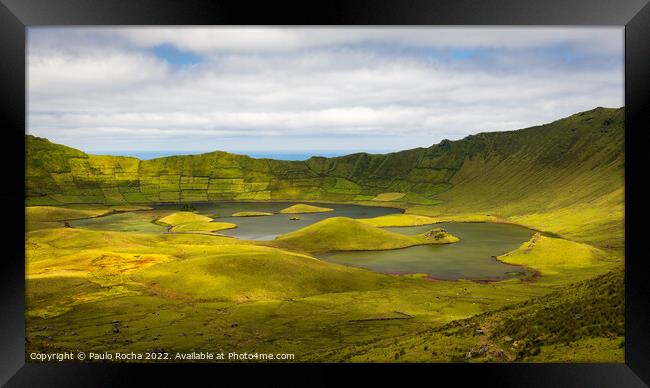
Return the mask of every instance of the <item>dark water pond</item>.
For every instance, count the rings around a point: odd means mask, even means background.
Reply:
[[[228,217],[224,215],[230,215],[240,211],[277,212],[297,203],[294,202],[270,203],[244,203],[222,202],[196,205],[197,210],[203,214],[221,216],[216,220],[235,223],[239,226],[234,229],[224,230],[219,233],[229,236],[250,240],[273,240],[278,236],[304,227],[327,218],[334,217],[367,218],[376,217],[389,214],[401,213],[402,210],[393,208],[361,206],[357,205],[339,204],[309,203],[310,205],[331,208],[335,211],[317,213],[295,214],[275,214],[271,216],[247,217]],[[295,217],[300,220],[290,220]]]
[[[353,218],[369,218],[389,214],[402,213],[401,209],[340,204],[309,203],[312,205],[331,208],[335,211],[318,213],[298,214],[275,214],[271,216],[245,217],[231,217],[232,214],[243,211],[269,212],[273,214],[298,202],[214,202],[210,203],[196,203],[192,206],[200,213],[214,218],[219,222],[230,222],[236,224],[237,228],[219,232],[224,235],[250,240],[272,240],[279,235],[299,229],[326,218],[343,216]],[[154,205],[155,210],[113,214],[101,217],[70,221],[69,225],[73,227],[101,230],[128,231],[150,233],[166,233],[168,228],[156,224],[152,221],[179,210],[178,205]],[[296,216],[300,220],[290,220]]]
[[[532,236],[533,231],[513,225],[485,223],[445,223],[432,226],[385,228],[392,231],[408,235],[423,233],[435,227],[442,226],[462,240],[458,243],[443,245],[427,245],[394,250],[379,251],[339,252],[320,255],[321,259],[340,264],[365,268],[384,273],[424,273],[438,279],[498,280],[527,275],[525,268],[501,263],[492,257],[515,249]],[[326,218],[340,216],[355,218],[366,218],[403,212],[399,209],[342,204],[312,204],[336,209],[330,212],[303,214],[275,214],[271,216],[247,217],[230,217],[232,213],[243,211],[277,212],[297,202],[214,202],[193,204],[199,213],[213,217],[216,221],[236,223],[239,227],[219,232],[225,235],[250,240],[272,240],[279,235],[299,229]],[[152,222],[179,209],[177,205],[157,205],[154,210],[119,213],[101,217],[70,221],[70,226],[80,228],[151,233],[167,233],[167,228]],[[299,221],[290,219],[299,216]]]
[[[515,249],[532,236],[533,231],[513,225],[486,223],[445,223],[435,225],[444,227],[451,233],[462,240],[458,243],[442,245],[426,245],[394,250],[379,251],[339,252],[322,255],[321,259],[340,264],[361,267],[384,273],[425,273],[436,279],[454,280],[459,279],[482,280],[497,280],[523,276],[527,274],[525,268],[501,263],[492,257]],[[385,228],[389,230],[409,235],[424,233],[433,227],[432,226]]]

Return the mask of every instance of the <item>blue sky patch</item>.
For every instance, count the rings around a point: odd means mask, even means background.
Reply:
[[[457,50],[452,50],[449,55],[452,60],[464,60],[473,58],[478,55],[479,51],[480,50],[470,49],[455,49]]]
[[[166,61],[171,65],[175,66],[184,67],[190,66],[202,62],[202,58],[200,56],[190,52],[180,50],[174,46],[170,44],[162,44],[152,48],[153,53],[158,57]]]

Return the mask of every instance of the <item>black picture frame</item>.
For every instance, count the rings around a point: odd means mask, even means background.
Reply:
[[[650,383],[650,285],[645,279],[644,262],[649,259],[642,253],[644,233],[640,223],[647,212],[647,200],[643,199],[644,147],[647,138],[650,107],[650,7],[647,0],[547,0],[543,2],[534,0],[378,1],[330,1],[289,3],[212,0],[193,1],[153,0],[0,0],[0,113],[3,145],[0,154],[3,176],[8,179],[0,192],[0,199],[8,205],[10,217],[3,225],[3,251],[0,275],[0,383],[9,386],[115,386],[133,383],[146,384],[158,380],[169,384],[178,379],[188,385],[199,374],[209,375],[211,384],[225,383],[223,375],[236,376],[238,386],[255,378],[268,385],[336,385],[353,381],[414,382],[414,375],[432,383],[450,378],[454,385],[472,382],[481,384],[531,387],[538,386],[645,386]],[[584,25],[625,26],[626,204],[626,294],[626,356],[624,364],[319,364],[206,364],[196,365],[24,364],[25,327],[24,322],[24,172],[19,161],[24,160],[25,100],[25,46],[26,28],[32,26],[65,25],[208,25],[213,24],[246,25]],[[339,372],[347,372],[344,381]]]

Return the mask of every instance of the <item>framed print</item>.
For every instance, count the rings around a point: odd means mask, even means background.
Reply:
[[[406,4],[348,2],[320,4],[313,8],[263,5],[255,9],[230,2],[3,1],[1,45],[6,178],[4,240],[2,382],[9,386],[60,385],[96,386],[171,380],[191,373],[261,379],[264,384],[337,385],[346,371],[352,380],[403,383],[405,375],[445,375],[461,382],[509,385],[643,386],[648,383],[648,284],[644,281],[641,182],[648,94],[648,46],[650,7],[643,1],[607,2],[417,2]],[[299,372],[306,380],[292,381]]]

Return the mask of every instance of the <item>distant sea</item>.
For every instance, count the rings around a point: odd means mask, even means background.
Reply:
[[[231,153],[245,155],[255,158],[267,158],[279,160],[288,160],[299,161],[306,160],[313,156],[333,157],[351,154],[359,151],[341,151],[337,152],[327,151],[306,151],[298,153],[293,152],[273,151],[225,151]],[[98,155],[129,156],[135,157],[142,160],[146,160],[169,156],[201,154],[211,151],[175,151],[112,151],[90,152],[88,153]],[[384,153],[387,151],[365,151],[373,153]]]

